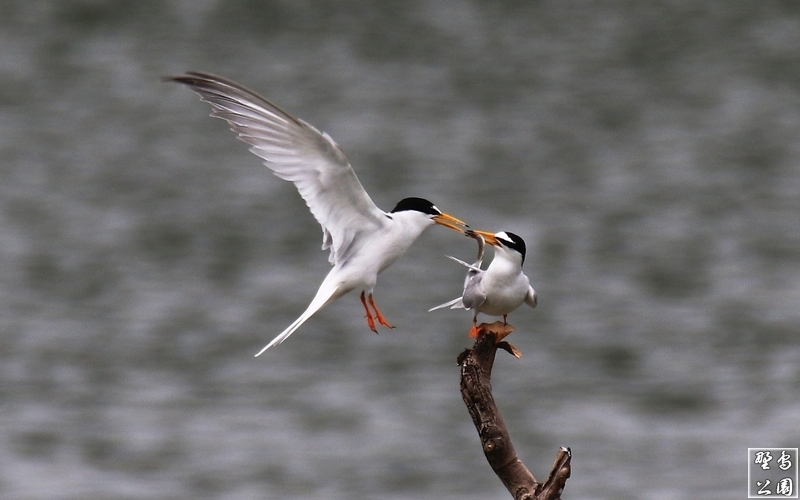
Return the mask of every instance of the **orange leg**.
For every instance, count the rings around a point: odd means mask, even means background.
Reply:
[[[365,309],[366,313],[365,317],[367,321],[368,326],[373,332],[378,333],[371,313],[367,305],[367,302],[365,298],[365,291],[361,291],[360,299]],[[370,299],[371,301],[371,296]]]
[[[470,339],[471,338],[477,338],[480,332],[480,330],[477,325],[477,315],[473,318],[472,327],[468,335]]]
[[[390,324],[385,318],[380,311],[374,301],[371,293],[368,297],[369,304],[372,306],[375,312],[376,318],[380,324],[389,328],[396,328]]]

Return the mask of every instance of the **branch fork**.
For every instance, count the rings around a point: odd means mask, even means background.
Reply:
[[[461,388],[462,396],[478,433],[485,456],[493,470],[515,500],[555,500],[561,498],[561,493],[571,472],[571,449],[563,447],[560,448],[548,477],[544,483],[538,482],[517,455],[508,433],[505,423],[493,399],[491,384],[491,373],[497,349],[502,349],[519,358],[519,351],[503,339],[514,330],[513,326],[498,322],[491,324],[480,324],[479,335],[473,348],[465,350],[458,358],[458,363],[461,368]]]

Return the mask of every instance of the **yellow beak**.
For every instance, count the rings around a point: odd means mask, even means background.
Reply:
[[[469,230],[464,231],[467,236],[475,238],[475,235],[479,235],[483,237],[485,242],[493,246],[497,246],[499,245],[497,240],[493,233],[488,232],[484,231],[474,230],[469,229]]]
[[[435,223],[446,227],[465,234],[465,229],[460,226],[468,227],[464,222],[448,214],[444,213],[437,215],[432,218]]]

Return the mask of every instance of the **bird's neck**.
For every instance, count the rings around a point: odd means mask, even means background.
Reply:
[[[494,258],[487,269],[487,272],[491,271],[492,274],[501,275],[514,275],[520,273],[520,264],[510,259],[506,255],[499,253],[496,253]]]
[[[426,229],[432,225],[429,219],[424,218],[417,214],[411,211],[403,211],[389,214],[392,219],[392,225],[402,229],[397,231],[397,235],[402,235],[403,239],[416,240],[422,233]]]

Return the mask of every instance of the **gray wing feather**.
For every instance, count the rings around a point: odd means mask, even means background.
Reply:
[[[483,277],[484,271],[470,271],[467,277],[462,297],[462,301],[465,309],[474,309],[484,303],[486,299],[486,295],[481,284]]]
[[[251,152],[263,159],[265,164],[280,178],[293,182],[315,218],[323,228],[323,249],[330,249],[329,261],[333,264],[345,258],[351,243],[361,231],[374,230],[386,223],[384,213],[375,205],[357,178],[342,150],[329,135],[318,130],[306,122],[287,113],[266,99],[239,84],[218,76],[196,72],[187,73],[170,79],[189,86],[214,108],[212,116],[224,119],[237,134],[239,139],[249,144]]]
[[[536,292],[533,288],[529,286],[528,294],[526,295],[525,302],[528,305],[532,308],[536,308],[538,301],[538,297]]]
[[[479,250],[477,259],[475,263],[471,264],[450,255],[445,256],[465,267],[469,270],[465,279],[464,286],[464,291],[462,296],[429,309],[428,312],[445,308],[458,309],[471,309],[480,305],[485,301],[486,297],[480,285],[484,271],[480,267],[483,255],[484,241],[482,237],[478,235]]]

